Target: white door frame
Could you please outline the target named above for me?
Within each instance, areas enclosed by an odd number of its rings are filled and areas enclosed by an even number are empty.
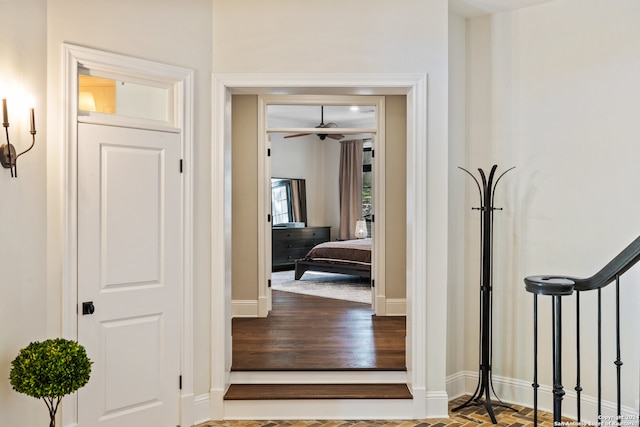
[[[64,223],[63,228],[62,315],[62,336],[76,340],[78,336],[77,323],[78,316],[77,267],[77,208],[78,204],[77,185],[77,146],[78,98],[77,93],[79,68],[85,68],[141,81],[152,81],[169,88],[172,93],[170,117],[166,124],[115,116],[111,117],[90,117],[83,120],[127,127],[136,127],[158,130],[169,128],[178,129],[181,134],[181,154],[186,166],[183,170],[182,183],[182,252],[181,354],[182,389],[180,399],[181,425],[193,425],[193,339],[192,230],[193,148],[193,110],[194,74],[191,70],[65,43],[63,47],[64,55],[63,94],[64,152],[63,161],[64,185],[63,195]],[[77,398],[66,398],[62,410],[62,425],[77,425]]]
[[[268,255],[272,249],[271,232],[272,224],[266,221],[267,216],[271,211],[270,169],[268,165],[270,161],[267,151],[270,146],[267,135],[272,132],[288,131],[282,128],[270,129],[267,122],[267,110],[269,104],[303,105],[342,105],[346,106],[359,105],[375,106],[376,111],[374,129],[357,128],[349,129],[335,128],[330,131],[346,135],[367,133],[373,136],[377,155],[372,159],[374,180],[373,190],[374,214],[379,219],[385,218],[385,101],[383,96],[305,95],[260,95],[258,101],[258,189],[266,189],[262,195],[259,191],[258,212],[258,317],[266,317],[271,309],[271,297],[267,282],[271,275],[271,261]],[[376,285],[372,289],[372,307],[376,315],[383,316],[387,314],[386,303],[385,261],[385,222],[381,220],[373,222],[372,259],[372,279]],[[287,129],[294,133],[306,132],[300,129]]]
[[[211,419],[224,419],[223,395],[229,383],[231,358],[231,191],[231,94],[294,94],[407,95],[407,362],[409,385],[414,395],[414,418],[447,416],[446,369],[446,319],[447,281],[447,200],[448,164],[446,142],[429,139],[427,129],[427,76],[423,74],[379,75],[297,75],[213,74],[212,79],[213,100],[211,185],[212,189],[212,235],[225,237],[212,240],[211,253],[212,282],[211,297],[211,372],[210,413]],[[427,353],[427,340],[430,347],[438,350]]]

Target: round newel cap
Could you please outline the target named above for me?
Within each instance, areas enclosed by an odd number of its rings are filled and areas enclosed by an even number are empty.
[[[569,277],[548,275],[542,275],[538,276],[529,276],[524,279],[526,289],[528,292],[540,295],[571,295],[573,292],[575,284],[575,279]]]

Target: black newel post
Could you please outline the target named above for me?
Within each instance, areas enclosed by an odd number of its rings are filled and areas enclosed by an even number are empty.
[[[481,207],[472,209],[481,211],[481,236],[482,240],[481,251],[482,264],[480,286],[480,359],[478,384],[474,393],[465,403],[452,410],[456,411],[471,405],[484,405],[493,423],[497,424],[493,410],[493,406],[502,406],[514,410],[516,409],[502,403],[497,396],[493,387],[491,374],[492,354],[492,265],[493,210],[502,210],[493,206],[496,185],[499,181],[511,168],[504,172],[494,181],[497,165],[493,165],[488,178],[482,169],[478,169],[481,178],[482,186],[475,176],[464,168],[460,168],[472,177],[477,184],[480,197]],[[492,402],[492,392],[499,403]]]

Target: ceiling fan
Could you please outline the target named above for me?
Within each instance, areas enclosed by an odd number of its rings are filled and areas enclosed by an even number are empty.
[[[321,123],[315,127],[320,129],[325,128],[338,128],[338,124],[330,122],[325,124],[324,121],[324,106],[321,106]],[[320,133],[316,134],[320,140],[325,140],[327,137],[335,140],[339,140],[345,137],[341,134],[324,134]],[[299,134],[287,135],[283,138],[292,138],[310,135],[310,133],[301,133]]]

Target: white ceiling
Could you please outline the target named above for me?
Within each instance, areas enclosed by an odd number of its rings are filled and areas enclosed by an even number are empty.
[[[323,112],[320,105],[269,105],[267,111],[268,121],[268,127],[273,128],[289,127],[300,128],[312,128],[318,126],[322,119],[324,124],[331,123],[335,123],[338,127],[345,128],[362,128],[366,129],[375,128],[375,106],[360,106],[353,109],[349,106],[345,106],[325,105]]]
[[[322,122],[326,125],[332,123],[338,128],[349,129],[375,129],[375,106],[360,105],[356,108],[348,105],[331,105],[327,104],[323,106],[319,105],[267,105],[267,128],[317,128]],[[345,135],[345,139],[364,138],[370,138],[371,134],[347,132],[340,132]],[[314,141],[318,140],[317,134],[322,132],[313,132],[302,138],[287,140],[292,142],[304,139]],[[278,138],[292,133],[271,133]],[[335,139],[327,139],[326,141],[335,141]]]

